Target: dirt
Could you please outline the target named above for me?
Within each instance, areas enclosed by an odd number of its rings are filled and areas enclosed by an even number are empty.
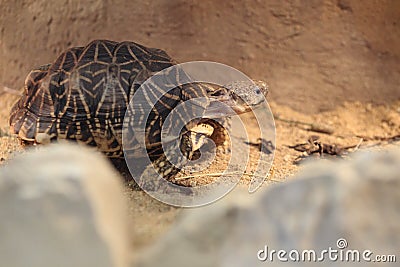
[[[283,119],[308,123],[318,122],[329,126],[335,130],[333,134],[323,134],[309,131],[303,126],[278,120],[275,121],[277,138],[275,156],[271,172],[263,186],[269,186],[275,183],[279,183],[292,178],[302,167],[296,160],[304,154],[288,147],[297,144],[306,143],[310,136],[317,134],[322,142],[344,146],[359,145],[358,150],[374,147],[380,148],[389,145],[384,141],[374,140],[374,137],[390,137],[400,134],[400,102],[384,105],[364,105],[359,102],[346,103],[333,110],[311,115],[298,112],[288,107],[269,102],[273,113]],[[155,200],[142,191],[126,186],[125,193],[128,200],[129,212],[132,222],[132,241],[135,249],[144,247],[152,243],[174,223],[179,215],[181,209],[166,205]],[[8,122],[7,124],[8,111],[16,97],[4,93],[0,98],[0,128],[4,131],[1,138],[0,153],[1,163],[5,163],[21,150],[17,138],[7,135]],[[260,151],[255,147],[250,147],[250,163],[246,173],[252,173],[258,161]],[[259,132],[257,128],[251,127],[256,121],[249,120],[249,116],[244,116],[243,120],[251,126],[247,128],[250,141],[256,143]],[[218,173],[224,170],[220,164],[228,159],[220,154],[218,160],[202,173]],[[238,186],[247,186],[252,178],[245,175]],[[209,182],[211,178],[206,175],[197,179]],[[391,145],[400,147],[400,142],[392,142]],[[326,156],[320,159],[330,158]]]
[[[276,148],[273,166],[265,186],[290,179],[303,166],[296,163],[302,153],[288,147],[293,145],[306,142],[311,135],[319,135],[321,142],[346,146],[357,146],[358,150],[372,146],[385,146],[387,142],[378,141],[376,137],[388,137],[400,134],[400,1],[307,1],[161,1],[109,1],[93,0],[88,2],[70,1],[55,4],[42,0],[12,1],[0,0],[0,135],[0,159],[3,164],[21,150],[16,138],[8,135],[8,117],[10,108],[17,96],[1,90],[5,86],[12,89],[21,88],[29,69],[50,62],[64,49],[71,46],[83,45],[93,39],[131,40],[150,46],[164,49],[178,61],[208,60],[224,63],[241,70],[252,78],[268,80],[272,92],[268,98],[273,113],[276,117]],[[136,249],[152,243],[175,222],[181,210],[158,202],[142,192],[127,187],[125,194],[128,199],[132,221],[132,241]],[[314,133],[294,121],[324,124],[335,130],[333,134]],[[247,172],[252,172],[260,152],[255,146],[251,146],[250,163]],[[248,131],[251,142],[256,143],[258,132],[249,126]],[[215,164],[208,169],[208,173],[221,172],[220,165]],[[244,120],[250,125],[255,123],[252,118],[244,116]],[[240,186],[248,185],[250,177],[245,177]]]

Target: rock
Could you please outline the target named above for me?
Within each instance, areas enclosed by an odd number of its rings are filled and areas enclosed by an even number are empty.
[[[353,265],[351,251],[358,250],[361,267],[367,264],[362,258],[365,250],[365,257],[373,259],[377,255],[395,255],[399,261],[400,235],[400,151],[388,152],[363,152],[350,161],[332,162],[320,162],[305,169],[297,178],[251,195],[245,192],[234,192],[229,196],[214,205],[199,209],[187,211],[181,222],[153,247],[147,250],[137,262],[139,267],[156,266],[162,261],[162,266],[265,266],[309,266],[314,264],[318,266],[344,266]],[[326,252],[324,262],[296,261],[296,250],[300,253],[299,261],[304,250],[315,250],[317,260],[322,250],[331,248],[333,254],[348,256],[351,262],[330,259]],[[287,262],[280,262],[276,253],[271,261],[270,250],[285,250]],[[382,263],[369,262],[369,266],[382,266]],[[399,266],[394,263],[385,262],[384,266]]]
[[[49,266],[80,266],[84,267],[93,266],[108,266],[124,267],[129,265],[129,241],[127,231],[127,220],[120,178],[115,172],[108,161],[100,154],[86,148],[65,144],[45,146],[37,151],[32,151],[18,156],[5,167],[0,168],[0,265],[17,267],[22,266],[44,267]]]

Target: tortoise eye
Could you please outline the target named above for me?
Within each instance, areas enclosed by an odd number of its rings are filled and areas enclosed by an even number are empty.
[[[231,92],[230,95],[231,96],[233,100],[237,101],[239,98],[237,94],[233,92]]]
[[[259,88],[258,87],[255,91],[256,94],[261,94],[261,92]]]
[[[226,93],[222,90],[218,90],[216,91],[212,93],[211,92],[211,96],[221,96],[225,94]]]

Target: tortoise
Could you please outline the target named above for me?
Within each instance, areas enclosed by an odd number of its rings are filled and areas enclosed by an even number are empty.
[[[66,50],[51,64],[44,65],[31,71],[25,80],[23,96],[12,107],[9,120],[11,132],[17,135],[24,145],[47,143],[62,139],[72,140],[96,147],[107,156],[111,158],[123,158],[122,139],[123,119],[131,98],[145,80],[160,71],[177,64],[166,52],[160,49],[146,47],[135,42],[117,42],[106,40],[95,40],[83,47],[74,47]],[[204,137],[213,135],[215,139],[223,140],[217,144],[224,146],[227,133],[225,128],[229,126],[229,120],[221,109],[209,108],[220,100],[238,113],[246,112],[263,101],[268,88],[264,82],[258,82],[256,86],[233,84],[221,87],[203,83],[195,83],[179,86],[168,92],[157,102],[145,123],[146,127],[145,141],[147,152],[157,171],[166,177],[175,175],[179,170],[166,160],[161,143],[161,133],[160,129],[171,110],[180,103],[192,99],[203,97],[210,100],[202,104],[207,116],[184,127],[180,135],[180,149],[185,157],[190,159],[195,151],[202,146]],[[211,117],[223,118],[222,123],[216,123]]]

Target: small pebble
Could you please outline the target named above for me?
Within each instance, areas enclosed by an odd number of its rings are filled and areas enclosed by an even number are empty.
[[[291,156],[289,155],[285,155],[283,159],[285,162],[289,162],[291,160]]]

